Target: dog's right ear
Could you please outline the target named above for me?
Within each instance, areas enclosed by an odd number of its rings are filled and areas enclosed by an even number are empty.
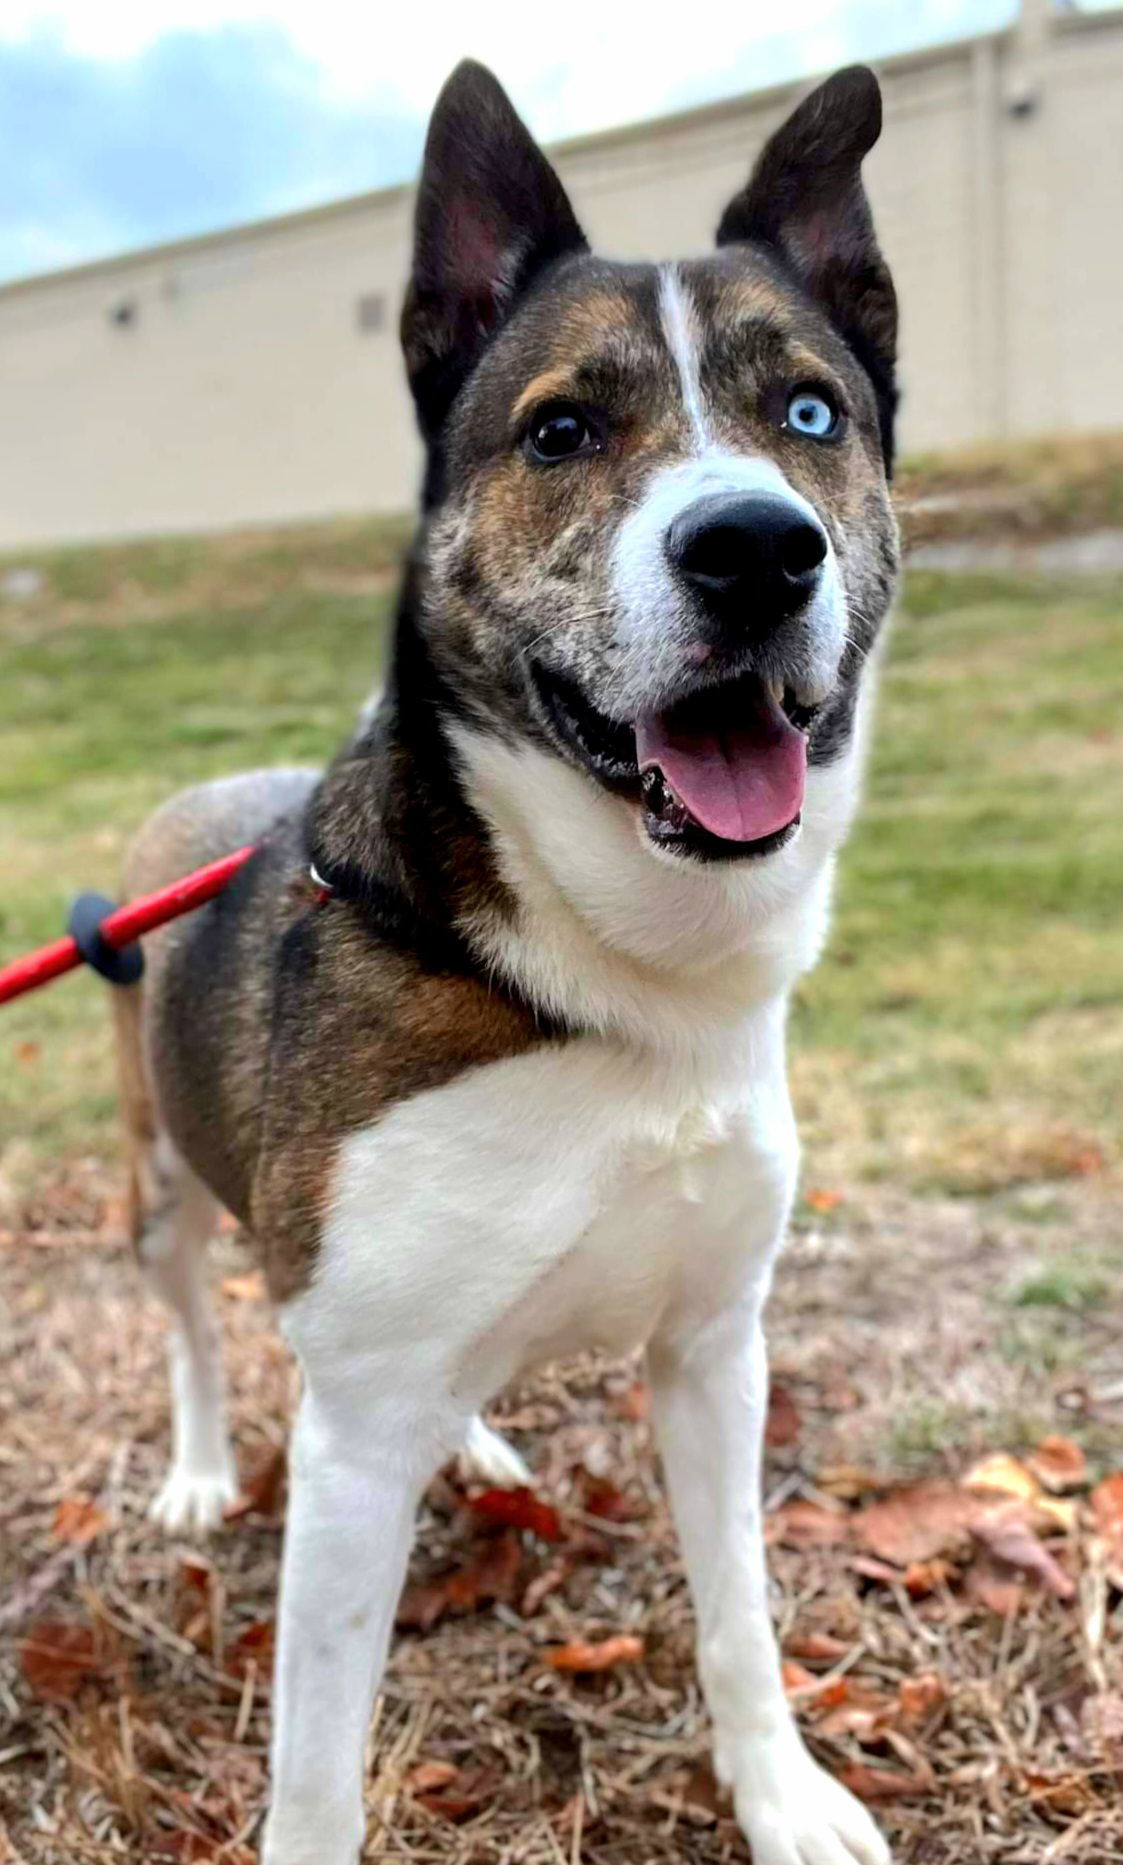
[[[416,206],[413,272],[402,315],[402,340],[408,374],[423,434],[430,442],[438,435],[459,388],[517,298],[551,262],[587,246],[559,178],[516,113],[501,86],[486,68],[470,60],[458,65],[439,96],[430,124]]]

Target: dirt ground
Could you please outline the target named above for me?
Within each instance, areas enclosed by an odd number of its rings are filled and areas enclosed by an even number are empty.
[[[1081,1175],[998,1199],[915,1200],[879,1189],[807,1195],[770,1313],[774,1384],[767,1483],[777,1610],[791,1692],[817,1754],[876,1805],[904,1865],[1123,1861],[1123,1645],[1120,1640],[1123,1419],[1123,1282],[1108,1271],[1123,1220],[1123,1184]],[[164,1538],[145,1519],[169,1447],[160,1315],[143,1297],[102,1170],[91,1163],[42,1188],[1,1237],[0,1860],[46,1865],[205,1860],[250,1865],[261,1810],[269,1716],[268,1673],[283,1506],[279,1452],[294,1397],[294,1377],[239,1239],[220,1238],[215,1263],[247,1505],[204,1549]],[[710,1865],[749,1857],[706,1766],[707,1728],[691,1657],[691,1613],[651,1445],[641,1368],[583,1361],[502,1398],[493,1416],[533,1465],[537,1499],[474,1498],[446,1471],[429,1494],[369,1755],[367,1859],[524,1865]],[[982,1489],[962,1484],[971,1464],[998,1449]]]

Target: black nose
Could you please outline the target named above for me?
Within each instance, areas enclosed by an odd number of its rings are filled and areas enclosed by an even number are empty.
[[[680,576],[698,596],[708,617],[722,629],[766,628],[794,613],[811,597],[818,582],[828,546],[826,533],[811,515],[778,494],[715,493],[695,501],[671,524],[666,541],[667,555]]]

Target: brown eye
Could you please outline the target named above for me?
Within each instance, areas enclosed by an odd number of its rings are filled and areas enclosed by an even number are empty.
[[[588,417],[579,406],[569,403],[555,403],[539,411],[534,417],[528,436],[528,447],[532,459],[541,464],[551,464],[599,449],[599,442]]]

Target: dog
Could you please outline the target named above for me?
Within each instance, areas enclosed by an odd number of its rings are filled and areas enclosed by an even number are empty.
[[[203,1294],[202,1247],[222,1206],[255,1236],[302,1375],[283,1560],[265,1865],[355,1865],[363,1842],[362,1751],[424,1484],[460,1450],[494,1481],[521,1481],[520,1461],[480,1420],[487,1399],[525,1369],[581,1348],[646,1349],[657,1433],[692,1589],[717,1765],[758,1865],[885,1865],[890,1854],[865,1809],[810,1758],[786,1705],[769,1610],[759,1494],[767,1383],[761,1315],[796,1184],[797,1144],[785,1078],[785,1005],[825,938],[834,861],[856,808],[876,643],[894,591],[899,549],[888,489],[895,408],[896,303],[860,178],[882,120],[877,80],[860,66],[828,79],[778,128],[724,214],[710,255],[656,266],[593,257],[557,176],[486,69],[465,63],[437,101],[426,145],[401,337],[426,452],[421,519],[396,614],[390,677],[378,705],[325,773],[265,772],[203,786],[165,805],[134,842],[125,882],[136,893],[252,840],[257,851],[223,895],[152,939],[144,983],[114,992],[139,1258],[170,1313],[175,1455],[154,1513],[171,1528],[213,1526],[234,1491],[218,1349]]]

